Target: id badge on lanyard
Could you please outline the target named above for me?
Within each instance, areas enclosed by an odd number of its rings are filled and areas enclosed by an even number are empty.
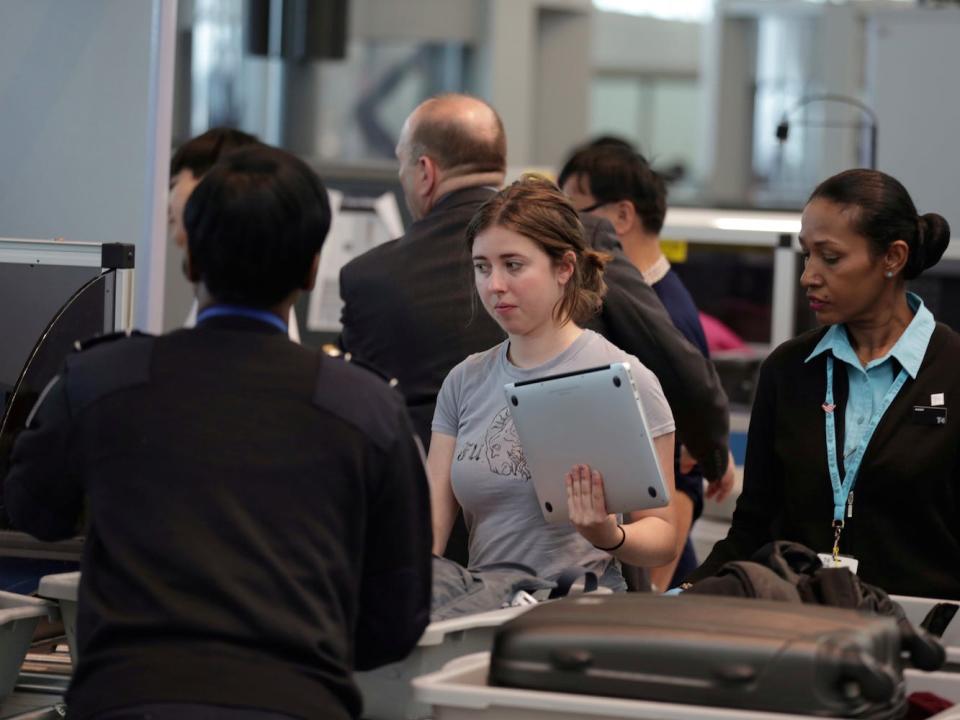
[[[831,566],[848,566],[856,573],[856,561],[852,558],[841,558],[839,554],[839,542],[846,518],[853,517],[853,490],[865,451],[878,424],[909,376],[907,369],[903,367],[882,399],[880,407],[876,408],[859,443],[844,466],[844,477],[840,479],[834,412],[835,408],[833,390],[834,360],[833,355],[826,355],[826,396],[824,404],[828,468],[832,486],[834,506],[832,527],[834,534],[832,553],[828,558],[832,560]]]

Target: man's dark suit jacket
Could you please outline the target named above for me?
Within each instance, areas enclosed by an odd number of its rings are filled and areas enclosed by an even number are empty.
[[[472,187],[445,195],[425,217],[413,223],[405,236],[376,247],[345,265],[340,274],[340,290],[343,301],[341,348],[386,374],[397,378],[415,428],[427,447],[436,399],[442,383],[449,371],[469,354],[483,351],[505,340],[505,334],[475,298],[472,263],[464,238],[465,228],[479,207],[496,192],[489,187]]]
[[[437,394],[448,371],[471,353],[483,351],[503,340],[505,335],[475,299],[472,266],[463,234],[471,217],[496,191],[487,187],[473,187],[449,193],[423,218],[412,224],[407,235],[375,248],[345,265],[340,275],[340,291],[344,302],[341,343],[344,350],[398,379],[416,429],[427,444]],[[624,255],[609,223],[590,216],[582,216],[588,244],[613,256],[604,273],[608,290],[601,313],[587,325],[636,358],[657,375],[672,409],[683,442],[700,461],[707,478],[720,477],[726,465],[728,422],[726,398],[712,364],[678,332],[653,289]]]

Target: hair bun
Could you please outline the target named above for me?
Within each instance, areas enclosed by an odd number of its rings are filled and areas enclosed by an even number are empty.
[[[922,263],[917,270],[921,270],[929,268],[936,264],[941,258],[946,249],[950,239],[950,225],[944,217],[935,213],[923,214],[919,219],[919,226],[920,232],[918,240],[919,256],[918,260]]]
[[[603,293],[605,289],[603,277],[605,266],[612,256],[590,249],[583,250],[583,263],[584,281],[586,289]]]
[[[576,306],[571,314],[575,322],[585,322],[600,311],[607,288],[604,278],[604,269],[611,256],[591,249],[585,249],[582,253],[582,257],[580,265],[581,281],[581,289]]]

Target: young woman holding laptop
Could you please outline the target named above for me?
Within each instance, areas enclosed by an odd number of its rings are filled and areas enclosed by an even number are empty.
[[[469,563],[473,568],[497,562],[519,562],[550,579],[567,566],[583,566],[597,573],[602,585],[618,590],[625,589],[619,561],[647,567],[668,563],[675,551],[675,532],[671,507],[631,513],[624,521],[606,511],[602,475],[586,465],[575,465],[560,482],[566,482],[570,524],[549,524],[542,515],[526,461],[503,392],[503,384],[620,362],[629,362],[668,489],[673,490],[674,420],[656,377],[637,360],[582,325],[599,309],[605,289],[601,275],[606,257],[586,247],[577,211],[550,181],[527,175],[499,193],[482,206],[467,228],[466,240],[473,259],[475,284],[481,304],[507,333],[507,340],[487,351],[469,356],[448,374],[438,397],[428,461],[430,478],[435,553],[442,554],[458,509],[462,508],[469,533]]]

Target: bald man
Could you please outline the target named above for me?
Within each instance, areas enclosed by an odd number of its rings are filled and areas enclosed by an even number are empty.
[[[345,265],[340,275],[340,289],[344,304],[341,343],[344,350],[397,378],[418,434],[427,443],[437,395],[447,372],[469,354],[487,349],[505,339],[501,330],[474,300],[472,265],[463,234],[473,214],[503,183],[506,164],[506,143],[502,123],[493,108],[477,98],[456,94],[431,98],[417,107],[404,124],[396,151],[400,163],[399,178],[414,221],[405,236],[375,248]],[[612,227],[605,221],[582,215],[588,243],[614,255],[604,274],[609,289],[601,312],[588,326],[636,357],[658,376],[675,416],[685,444],[700,461],[707,478],[720,478],[727,464],[727,401],[711,364],[679,334],[656,295],[622,253]]]
[[[503,184],[506,166],[506,140],[502,124],[494,109],[479,99],[462,95],[444,95],[425,101],[406,119],[395,151],[400,164],[399,176],[407,204],[414,221],[404,236],[375,248],[345,265],[340,275],[340,290],[344,303],[341,342],[343,349],[398,380],[415,427],[426,446],[438,391],[448,371],[469,354],[484,350],[504,340],[503,332],[473,299],[472,265],[463,236],[466,225],[479,207]]]

